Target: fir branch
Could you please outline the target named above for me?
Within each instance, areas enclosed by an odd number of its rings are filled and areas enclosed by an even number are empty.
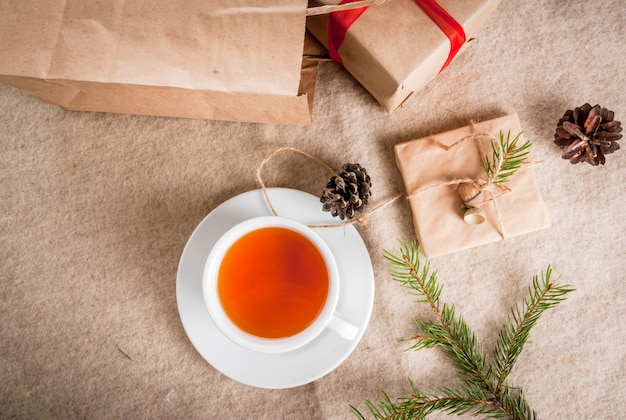
[[[485,368],[485,362],[486,356],[482,348],[473,332],[465,322],[463,318],[455,315],[455,307],[452,305],[444,304],[443,309],[438,317],[441,325],[434,324],[430,324],[426,330],[426,336],[436,338],[443,352],[448,356],[459,373],[478,384],[482,388],[490,392],[494,392],[494,388],[492,383],[488,378]]]
[[[524,131],[520,131],[512,140],[510,130],[505,141],[504,134],[500,131],[499,142],[492,140],[491,142],[493,153],[491,161],[486,155],[483,161],[483,167],[487,177],[487,184],[502,184],[508,182],[510,178],[522,165],[528,156],[532,144],[529,140],[519,147],[517,147],[517,143]]]
[[[419,322],[416,320],[414,320],[416,326],[417,334],[414,334],[408,337],[405,341],[411,341],[413,344],[406,350],[419,350],[427,348],[431,348],[444,343],[448,340],[441,338],[439,338],[427,333],[432,323],[428,322]]]
[[[422,419],[434,411],[441,411],[453,414],[469,413],[475,416],[482,415],[495,419],[534,420],[536,415],[524,398],[521,389],[508,387],[505,380],[511,371],[529,335],[530,330],[536,323],[540,315],[565,299],[565,295],[574,290],[568,286],[562,286],[551,282],[552,270],[550,266],[540,280],[535,276],[527,298],[519,305],[513,308],[512,312],[500,333],[490,366],[486,369],[485,355],[474,334],[462,318],[456,314],[454,305],[439,303],[442,288],[437,281],[436,272],[431,272],[429,261],[421,262],[416,242],[409,244],[401,240],[399,256],[385,250],[385,258],[389,261],[392,278],[408,288],[417,301],[427,303],[436,315],[437,322],[424,321],[416,324],[420,332],[413,336],[415,343],[409,348],[416,350],[437,346],[441,348],[464,378],[459,381],[456,389],[441,387],[430,393],[423,392],[411,381],[412,393],[407,397],[394,401],[383,391],[384,399],[377,404],[366,401],[366,406],[375,419]],[[362,413],[352,405],[351,410],[358,418],[365,419]]]
[[[523,393],[521,389],[514,393],[511,389],[506,386],[499,397],[501,413],[494,413],[493,418],[536,420],[537,416],[536,412],[532,409],[524,398]]]
[[[454,389],[446,387],[440,387],[433,393],[424,393],[419,391],[413,381],[411,384],[413,391],[412,395],[403,401],[404,404],[412,407],[418,409],[423,417],[435,411],[442,411],[452,414],[462,415],[468,413],[476,415],[491,411],[494,407],[495,403],[484,390],[479,387],[472,381],[458,381],[458,389]]]
[[[385,250],[383,252],[390,265],[390,272],[392,279],[409,289],[411,294],[417,298],[416,302],[428,303],[433,310],[437,313],[439,312],[439,297],[441,293],[441,288],[437,285],[436,272],[430,272],[430,262],[426,261],[423,265],[419,257],[419,251],[415,246],[410,246],[401,240],[401,256],[399,257]]]
[[[489,399],[488,394],[470,382],[464,381],[459,381],[459,389],[440,387],[433,393],[423,393],[411,380],[412,394],[408,397],[401,399],[397,402],[392,401],[386,393],[384,393],[385,398],[377,404],[367,401],[366,406],[375,419],[392,419],[396,420],[413,419],[422,419],[436,411],[440,411],[460,415],[469,413],[476,415],[491,412],[495,408],[495,400]],[[351,410],[358,418],[365,419],[356,407],[352,406]]]
[[[392,278],[411,290],[411,294],[417,296],[417,301],[428,303],[438,319],[440,325],[426,322],[422,324],[424,331],[424,342],[416,344],[415,349],[438,345],[442,347],[445,354],[449,356],[460,373],[477,382],[485,389],[494,392],[493,384],[489,381],[485,367],[485,355],[474,334],[461,317],[455,317],[455,306],[444,304],[443,309],[439,310],[439,298],[442,288],[437,281],[436,272],[431,272],[429,260],[422,264],[419,255],[419,249],[413,241],[410,245],[401,240],[400,245],[400,257],[396,256],[387,251],[384,251],[385,256],[390,263]]]
[[[495,377],[497,390],[501,388],[523,348],[528,338],[531,329],[536,323],[542,313],[564,300],[566,294],[572,292],[572,288],[555,284],[551,280],[552,270],[550,266],[542,276],[540,282],[536,275],[533,279],[533,285],[529,290],[529,297],[524,299],[523,304],[513,307],[506,323],[501,330],[494,350],[492,365]]]

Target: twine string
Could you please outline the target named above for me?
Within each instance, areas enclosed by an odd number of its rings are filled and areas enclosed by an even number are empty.
[[[307,8],[306,12],[306,16],[314,16],[318,15],[327,14],[359,8],[379,5],[387,2],[391,0],[362,0],[341,4],[316,6]]]
[[[275,216],[279,216],[271,200],[266,186],[262,178],[261,173],[264,166],[276,155],[283,152],[292,152],[300,154],[318,163],[329,171],[332,175],[336,174],[336,171],[326,163],[312,155],[294,147],[281,147],[270,152],[257,167],[256,172],[256,179],[260,185],[270,209]]]
[[[488,188],[487,179],[482,177],[477,178],[455,178],[449,181],[439,182],[422,187],[409,194],[408,199],[413,198],[429,190],[445,186],[457,186],[463,183],[470,183],[482,188]],[[437,140],[431,140],[434,142],[440,147],[445,150],[448,151],[469,140],[475,140],[477,146],[481,154],[484,154],[484,150],[480,141],[479,140],[480,137],[486,137],[490,139],[495,139],[494,137],[485,132],[477,133],[476,132],[473,121],[470,121],[472,134],[461,138],[449,145],[442,143]]]
[[[323,161],[312,155],[299,149],[292,147],[281,147],[270,152],[261,162],[256,169],[256,178],[263,192],[270,209],[275,216],[279,216],[278,212],[273,204],[266,186],[262,178],[262,169],[270,160],[278,154],[284,152],[291,152],[299,154],[319,164],[328,170],[331,176],[338,175],[338,172]],[[357,212],[354,218],[340,223],[328,224],[308,225],[312,228],[335,228],[354,224],[365,225],[372,214],[384,208],[405,195],[403,192],[373,208],[370,212]]]
[[[491,141],[491,145],[495,144],[498,149],[498,153],[496,155],[496,160],[494,163],[494,170],[489,177],[485,180],[485,184],[482,186],[482,190],[489,193],[491,198],[487,201],[492,201],[496,215],[498,226],[498,232],[503,240],[506,238],[502,217],[500,210],[497,203],[496,197],[493,190],[493,186],[499,184],[494,184],[493,182],[501,170],[504,159],[504,151],[500,142],[496,140],[493,136],[488,136]],[[473,136],[477,131],[473,120],[470,121],[470,126],[472,134],[480,152],[481,156],[486,156],[486,153],[478,136]]]
[[[483,178],[479,178],[479,182],[483,181],[482,189],[490,194],[491,198],[483,202],[493,201],[494,208],[497,217],[500,234],[504,240],[505,235],[501,212],[499,210],[495,194],[494,193],[494,186],[498,187],[503,191],[500,195],[506,194],[512,190],[499,184],[495,184],[494,182],[497,176],[500,172],[504,163],[504,156],[505,152],[502,147],[502,145],[494,136],[487,136],[491,139],[491,144],[496,146],[498,152],[495,157],[494,169],[489,177],[485,179]],[[482,157],[487,155],[481,142],[477,135],[474,138]],[[470,126],[473,134],[476,132],[475,124],[474,121],[470,121]]]

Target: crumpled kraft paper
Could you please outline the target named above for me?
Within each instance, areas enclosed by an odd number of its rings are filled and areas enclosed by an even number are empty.
[[[521,130],[517,113],[446,132],[402,143],[395,146],[396,162],[402,176],[410,204],[416,233],[422,252],[430,258],[498,241],[549,227],[551,223],[550,213],[541,196],[531,165],[520,168],[506,185],[510,193],[498,187],[493,188],[493,199],[491,193],[486,194],[487,201],[480,207],[486,212],[487,220],[479,225],[469,225],[463,221],[464,206],[456,190],[455,180],[484,176],[482,161],[484,156],[492,157],[491,138],[499,139],[500,130],[506,136],[509,131],[514,138]],[[524,144],[523,134],[517,144]],[[482,151],[477,145],[476,141],[481,141]]]
[[[441,29],[417,6],[414,0],[390,0],[382,4],[369,7],[348,29],[344,40],[338,52],[347,71],[368,90],[377,101],[390,113],[394,111],[410,98],[413,93],[419,90],[438,75],[447,59],[451,48],[451,42]],[[437,3],[462,26],[467,39],[461,51],[470,43],[499,4],[501,0],[438,0]],[[328,47],[328,34],[327,29],[328,15],[320,15],[307,17],[307,27],[324,46]],[[313,0],[314,6],[336,4],[336,0]]]
[[[307,0],[275,0],[271,5],[255,0],[233,0],[216,2],[193,0],[182,2],[127,0],[106,0],[95,2],[75,0],[7,0],[0,3],[0,80],[41,99],[67,109],[229,120],[294,124],[311,124],[310,99],[314,92],[303,89],[312,87],[312,62],[303,59]]]

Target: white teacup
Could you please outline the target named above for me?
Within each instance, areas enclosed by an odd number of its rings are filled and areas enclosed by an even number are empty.
[[[233,342],[249,350],[267,353],[279,353],[294,350],[307,344],[320,334],[327,327],[345,339],[355,339],[359,328],[343,320],[336,311],[340,290],[339,275],[337,265],[328,246],[312,229],[301,223],[291,219],[275,216],[265,216],[246,220],[229,229],[216,243],[208,257],[204,268],[202,286],[205,303],[212,319],[220,331]],[[229,281],[229,267],[234,267],[236,273],[238,266],[231,262],[234,258],[231,254],[227,256],[231,249],[242,249],[240,244],[256,235],[262,234],[265,228],[279,228],[294,232],[314,246],[314,253],[322,258],[321,262],[327,274],[327,291],[325,300],[320,300],[320,310],[307,326],[291,335],[271,338],[254,334],[237,325],[227,313],[228,303],[222,302],[219,290],[224,291]],[[259,273],[264,269],[265,260],[269,264],[282,264],[290,250],[285,248],[284,255],[264,256],[258,266]],[[281,305],[268,299],[263,310],[272,315],[280,313]],[[249,276],[256,286],[249,290],[258,290],[258,283],[261,277]],[[262,241],[261,246],[267,255],[269,247]],[[266,235],[278,230],[265,230]],[[243,294],[254,295],[246,289]],[[259,297],[254,303],[264,300]],[[248,259],[238,259],[241,263]],[[301,269],[298,273],[305,275]],[[217,284],[223,285],[220,290]],[[289,236],[290,232],[283,232]],[[245,267],[240,271],[245,272]]]

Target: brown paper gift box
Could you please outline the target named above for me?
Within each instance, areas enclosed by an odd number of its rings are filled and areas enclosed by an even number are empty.
[[[385,3],[370,7],[348,28],[345,39],[338,52],[347,71],[353,75],[390,114],[400,106],[415,92],[419,90],[437,76],[448,57],[450,50],[450,40],[413,0],[390,0]],[[440,0],[436,2],[441,6],[463,27],[467,40],[464,46],[475,37],[488,18],[498,5],[501,0]],[[328,15],[307,17],[307,27],[324,46],[328,47],[328,38],[327,27]],[[315,0],[315,5],[334,3],[326,0]]]
[[[522,167],[514,174],[506,185],[511,191],[506,193],[498,187],[493,189],[494,200],[489,200],[491,194],[487,193],[487,201],[480,207],[486,212],[487,220],[479,225],[467,225],[463,219],[463,205],[454,185],[442,185],[447,182],[466,178],[475,179],[484,175],[482,160],[484,155],[491,156],[491,138],[498,138],[501,131],[506,136],[510,130],[511,136],[517,135],[521,130],[517,113],[447,132],[395,145],[396,161],[404,182],[411,208],[416,233],[422,252],[430,258],[486,244],[549,227],[551,223],[550,213],[543,201],[531,166]],[[480,150],[477,141],[481,142],[484,154]],[[524,140],[520,138],[518,144],[523,144]]]
[[[317,65],[317,60],[303,58],[305,31],[306,0],[274,0],[271,6],[260,0],[234,0],[217,2],[192,0],[182,2],[126,0],[121,1],[105,0],[96,2],[77,0],[9,0],[0,2],[0,80],[42,100],[70,110],[96,111],[222,120],[311,125],[311,112]]]

